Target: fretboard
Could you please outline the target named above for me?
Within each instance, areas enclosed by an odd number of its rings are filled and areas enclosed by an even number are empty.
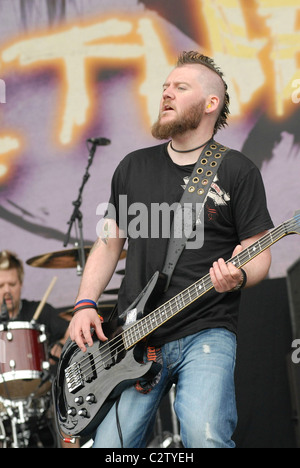
[[[177,295],[125,330],[122,333],[123,336],[124,348],[129,349],[167,321],[194,302],[213,288],[213,286],[209,273]],[[251,260],[267,249],[282,238],[289,234],[293,233],[295,219],[294,218],[283,223],[279,227],[275,228],[237,255],[227,261],[226,263],[230,262],[240,269]]]

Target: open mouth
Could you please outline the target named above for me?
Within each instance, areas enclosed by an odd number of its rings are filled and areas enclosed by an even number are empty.
[[[164,105],[163,110],[165,111],[174,110],[171,106],[167,105]]]
[[[172,111],[174,111],[174,108],[167,104],[165,104],[162,109],[162,113],[166,113]]]

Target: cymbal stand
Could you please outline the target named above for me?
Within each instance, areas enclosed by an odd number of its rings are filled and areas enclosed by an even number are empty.
[[[7,448],[7,441],[5,428],[0,415],[0,448]]]
[[[20,401],[16,403],[17,408],[13,407],[9,405],[7,408],[7,413],[10,419],[12,434],[12,448],[25,448],[29,445],[30,431],[26,427],[26,419],[24,413],[24,401]]]

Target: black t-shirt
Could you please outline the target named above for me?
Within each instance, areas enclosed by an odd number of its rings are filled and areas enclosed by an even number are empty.
[[[194,166],[179,166],[174,163],[167,152],[167,143],[129,153],[120,163],[113,176],[110,203],[106,217],[116,219],[118,226],[126,232],[128,239],[128,248],[126,264],[126,273],[120,289],[118,301],[119,312],[126,310],[132,303],[148,282],[154,273],[162,270],[167,249],[168,239],[165,229],[166,219],[157,227],[157,207],[165,202],[170,206],[180,200]],[[204,208],[204,243],[200,249],[185,249],[182,254],[174,271],[168,291],[163,295],[157,305],[161,305],[207,274],[214,261],[220,258],[230,259],[234,249],[241,241],[272,228],[273,224],[266,206],[265,192],[260,172],[248,158],[236,151],[230,150],[224,159],[210,189]],[[224,327],[236,333],[240,293],[232,293],[220,294],[212,290],[175,316],[152,333],[149,342],[153,345],[159,345],[197,332],[207,328]]]

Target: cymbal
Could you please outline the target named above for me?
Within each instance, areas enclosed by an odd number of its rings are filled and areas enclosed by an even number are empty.
[[[51,268],[55,269],[68,268],[76,268],[79,263],[79,250],[79,248],[72,249],[43,254],[32,258],[26,261],[27,264],[33,267],[44,268]],[[85,258],[86,260],[93,246],[84,247]],[[127,251],[123,250],[120,257],[120,260],[126,258],[126,252]]]

